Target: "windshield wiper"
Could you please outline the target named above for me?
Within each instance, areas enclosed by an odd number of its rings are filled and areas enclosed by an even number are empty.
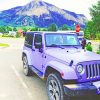
[[[79,48],[77,46],[79,45],[64,45],[67,46],[71,46],[77,49]]]
[[[78,47],[73,45],[74,48],[78,49]]]
[[[58,47],[62,49],[64,49],[64,47],[60,45],[54,44],[52,44],[47,47]]]

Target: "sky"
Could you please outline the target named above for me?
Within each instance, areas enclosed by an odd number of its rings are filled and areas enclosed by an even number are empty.
[[[66,9],[67,10],[72,11],[79,14],[83,14],[89,19],[91,19],[91,17],[89,13],[89,8],[93,6],[92,5],[97,3],[98,0],[41,0],[49,3],[50,3],[62,9]],[[22,6],[30,2],[31,1],[33,0],[0,0],[0,11],[10,9],[8,8],[12,8],[18,6]]]

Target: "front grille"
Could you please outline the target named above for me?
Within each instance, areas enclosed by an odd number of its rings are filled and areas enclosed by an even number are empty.
[[[86,65],[86,78],[89,78],[87,79],[92,78],[100,77],[100,63],[98,64],[90,64]]]

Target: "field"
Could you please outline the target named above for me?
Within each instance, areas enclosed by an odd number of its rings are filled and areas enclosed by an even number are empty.
[[[9,46],[9,44],[1,43],[0,42],[0,46],[7,47]]]
[[[96,52],[98,49],[100,44],[100,40],[92,40],[91,43],[92,41],[93,52]]]

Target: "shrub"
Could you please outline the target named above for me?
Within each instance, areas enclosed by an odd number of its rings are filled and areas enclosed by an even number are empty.
[[[90,39],[90,34],[85,34],[85,36],[83,36],[87,39]]]
[[[86,50],[91,51],[93,50],[91,44],[89,42],[86,46]]]
[[[16,36],[16,38],[19,38],[20,37],[17,31]]]
[[[100,33],[96,34],[96,39],[99,40],[100,38]]]
[[[96,53],[99,54],[100,54],[100,44]]]
[[[100,50],[96,50],[98,51],[95,53],[100,54]]]

